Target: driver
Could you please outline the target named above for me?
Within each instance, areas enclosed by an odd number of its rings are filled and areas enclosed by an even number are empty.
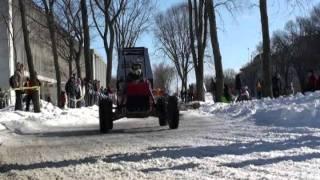
[[[128,82],[138,81],[143,80],[143,77],[142,68],[141,64],[137,63],[133,63],[131,67],[129,74],[128,72],[128,76],[127,78]]]

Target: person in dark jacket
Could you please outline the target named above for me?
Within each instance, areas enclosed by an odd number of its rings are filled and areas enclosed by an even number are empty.
[[[191,84],[189,85],[188,94],[188,102],[195,100],[194,99],[194,88],[193,84]]]
[[[68,100],[68,106],[71,108],[75,108],[75,101],[77,93],[77,86],[75,74],[73,74],[69,79],[66,84],[65,86],[65,90],[67,94]]]
[[[257,99],[261,99],[262,97],[262,83],[260,79],[258,79],[256,85],[256,93]]]
[[[309,74],[307,82],[307,91],[315,92],[313,91],[317,90],[317,78],[313,70],[312,70],[308,72],[310,73]]]
[[[30,89],[26,90],[26,109],[24,110],[29,111],[30,107],[30,106],[31,100],[34,105],[35,98],[34,97],[34,93],[35,95],[36,91],[38,91],[37,89]],[[41,86],[41,82],[40,81],[37,77],[37,73],[35,71],[36,77],[36,81],[34,84],[28,77],[26,82],[25,84],[25,87],[28,87]]]
[[[216,87],[216,83],[214,79],[212,78],[211,77],[210,88],[212,95],[214,101],[215,99]]]
[[[0,87],[0,109],[4,108],[6,106],[5,93],[5,91],[4,93]]]
[[[65,91],[61,91],[60,95],[59,99],[60,97],[60,104],[57,106],[62,109],[65,107],[66,101],[66,95]]]
[[[241,94],[242,84],[241,80],[241,76],[240,73],[236,75],[235,80],[235,89],[237,90],[238,96]]]
[[[280,75],[281,74],[277,73],[276,74],[272,79],[272,86],[273,94],[274,98],[278,98],[279,97],[281,92],[282,86]]]
[[[231,102],[232,100],[232,96],[231,95],[229,86],[226,84],[224,84],[224,96],[228,102]]]
[[[320,90],[320,77],[318,77],[317,84],[317,90]]]
[[[14,74],[14,81],[15,87],[12,88],[21,88],[23,86],[24,70],[24,66],[23,64],[18,62],[16,66],[16,70]],[[22,101],[23,90],[15,90],[16,97],[15,104],[15,110],[23,110],[23,106]]]

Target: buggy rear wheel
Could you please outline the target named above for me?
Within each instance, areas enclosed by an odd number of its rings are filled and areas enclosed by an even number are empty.
[[[169,127],[171,129],[177,129],[179,125],[179,115],[178,100],[176,96],[170,96],[168,99],[167,112]]]
[[[112,100],[111,100],[108,98],[102,98],[99,102],[99,114],[100,132],[102,133],[106,133],[113,128],[113,119],[112,104]]]
[[[162,97],[158,99],[157,102],[156,107],[159,120],[159,125],[162,126],[166,126],[167,124],[167,118],[166,103],[165,98]]]

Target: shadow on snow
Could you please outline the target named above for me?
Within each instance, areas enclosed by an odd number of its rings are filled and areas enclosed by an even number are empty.
[[[194,147],[190,146],[174,147],[150,147],[147,152],[138,153],[115,154],[104,156],[99,156],[87,157],[82,159],[72,160],[68,160],[53,162],[42,162],[24,165],[20,164],[4,164],[0,165],[0,173],[8,172],[12,170],[30,170],[42,168],[57,168],[66,167],[71,165],[88,164],[93,164],[100,160],[107,163],[134,162],[140,162],[144,160],[148,160],[158,158],[163,158],[178,159],[182,157],[194,157],[199,158],[214,157],[224,155],[244,155],[259,152],[267,152],[289,150],[289,149],[306,147],[311,148],[318,149],[320,145],[320,137],[314,136],[301,136],[303,137],[276,142],[256,141],[248,143],[237,143],[221,146],[204,146]],[[262,159],[248,160],[241,162],[221,164],[223,166],[239,168],[249,165],[258,165],[256,166],[278,163],[282,161],[304,161],[309,159],[320,158],[320,153],[311,153],[295,156],[288,156],[266,159]],[[156,168],[143,169],[142,172],[149,172],[169,170],[182,170],[195,167],[198,165],[191,163],[177,166],[166,169]]]

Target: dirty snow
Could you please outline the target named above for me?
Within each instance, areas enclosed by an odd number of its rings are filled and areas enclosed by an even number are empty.
[[[229,104],[215,103],[209,100],[201,105],[200,110],[181,111],[181,122],[178,130],[168,130],[168,127],[159,127],[156,118],[132,119],[123,119],[115,122],[113,131],[109,134],[100,134],[98,130],[98,107],[60,110],[50,104],[42,103],[42,112],[38,114],[19,111],[14,113],[13,106],[0,111],[0,179],[320,179],[320,92],[305,95],[299,94],[293,96]],[[212,99],[208,93],[207,98]]]

